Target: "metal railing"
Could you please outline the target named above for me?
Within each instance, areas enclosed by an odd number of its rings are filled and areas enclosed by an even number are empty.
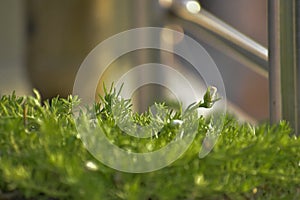
[[[165,6],[178,17],[182,19],[196,24],[209,31],[216,36],[221,38],[225,41],[225,45],[238,47],[245,55],[240,57],[244,62],[246,60],[248,68],[264,76],[269,78],[269,89],[270,123],[276,123],[283,119],[288,121],[296,134],[299,134],[300,126],[299,118],[300,112],[300,105],[299,87],[300,81],[298,77],[300,76],[299,63],[299,35],[300,11],[295,8],[300,8],[300,0],[268,0],[268,22],[269,50],[258,43],[222,21],[201,7],[197,1],[191,0],[161,0]],[[233,51],[231,56],[235,56]]]

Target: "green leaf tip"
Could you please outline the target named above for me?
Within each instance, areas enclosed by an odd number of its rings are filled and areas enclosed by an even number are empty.
[[[198,107],[209,108],[211,108],[214,104],[216,102],[220,100],[221,99],[218,95],[217,92],[217,88],[213,86],[209,86],[207,89],[206,93],[205,93],[203,98],[203,102],[201,101],[199,102]]]

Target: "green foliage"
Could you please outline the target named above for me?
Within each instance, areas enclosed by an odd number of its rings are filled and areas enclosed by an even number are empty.
[[[239,124],[233,117],[227,116],[220,136],[212,152],[202,159],[197,156],[204,138],[211,125],[209,120],[202,117],[198,118],[199,127],[195,140],[185,154],[171,165],[163,169],[149,173],[137,174],[124,173],[108,168],[92,157],[84,147],[77,133],[71,108],[79,103],[78,99],[70,96],[66,99],[56,98],[42,103],[37,91],[36,96],[18,97],[14,94],[7,96],[2,96],[0,100],[0,199],[150,199],[154,200],[175,199],[300,199],[300,139],[290,135],[291,131],[287,123],[283,121],[276,126],[262,125],[255,127],[248,124]],[[171,121],[182,118],[182,110],[169,110],[162,104],[156,104],[166,110],[162,131],[157,135],[149,139],[134,139],[124,134],[116,124],[112,114],[111,101],[119,95],[116,91],[107,91],[101,102],[95,105],[96,114],[99,125],[105,128],[107,137],[121,148],[128,149],[139,152],[152,151],[162,147],[172,140],[178,128]],[[127,117],[142,125],[146,125],[156,120],[150,111],[140,115],[130,112],[131,105],[130,101],[124,99],[123,104],[128,110]],[[203,101],[190,108],[201,106],[211,107],[214,101],[209,95],[209,89]]]

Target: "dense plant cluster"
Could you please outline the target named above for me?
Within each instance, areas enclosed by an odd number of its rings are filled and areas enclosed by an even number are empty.
[[[212,152],[202,159],[197,156],[206,132],[211,128],[210,120],[201,117],[195,119],[199,124],[196,136],[192,144],[182,157],[169,166],[154,172],[138,174],[120,172],[105,166],[95,159],[84,147],[76,130],[72,108],[79,101],[75,97],[63,98],[56,98],[42,103],[37,92],[35,97],[18,97],[14,94],[0,97],[0,199],[143,199],[147,200],[180,199],[300,199],[300,140],[294,136],[290,135],[291,131],[287,123],[283,121],[274,127],[266,124],[254,127],[248,124],[240,124],[232,117],[228,116],[224,117],[225,123],[220,136]],[[151,147],[149,151],[160,148],[172,140],[177,128],[171,122],[182,117],[182,111],[170,110],[166,113],[162,131],[158,134],[149,139],[135,139],[123,133],[121,129],[114,123],[116,119],[111,116],[111,100],[117,94],[113,90],[107,92],[100,103],[95,105],[98,126],[105,127],[107,137],[116,145],[122,148],[141,152],[145,151],[145,146]],[[155,119],[147,112],[142,115],[135,114],[129,115],[135,122],[144,125]],[[125,107],[130,111],[130,101],[123,101]],[[164,103],[157,106],[165,107]],[[197,105],[203,105],[203,101]]]

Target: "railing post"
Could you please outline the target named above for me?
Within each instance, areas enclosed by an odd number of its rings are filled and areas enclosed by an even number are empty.
[[[295,36],[296,44],[296,73],[297,97],[297,104],[296,108],[297,114],[297,131],[296,133],[299,137],[300,135],[300,9],[300,0],[296,0],[295,7],[295,26],[296,38]]]
[[[299,3],[299,0],[269,0],[268,4],[269,40],[269,70],[270,102],[270,119],[271,123],[275,123],[282,119],[289,121],[296,134],[299,133],[299,112],[298,108],[299,100],[298,94],[299,84],[298,76],[299,57],[297,53],[299,45],[297,41],[298,36],[297,32],[299,32],[296,17],[296,7]]]
[[[268,25],[269,55],[269,88],[270,108],[269,106],[270,112],[270,122],[273,124],[277,122],[282,118],[281,95],[281,75],[280,48],[280,19],[279,15],[280,9],[280,0],[268,0]]]

